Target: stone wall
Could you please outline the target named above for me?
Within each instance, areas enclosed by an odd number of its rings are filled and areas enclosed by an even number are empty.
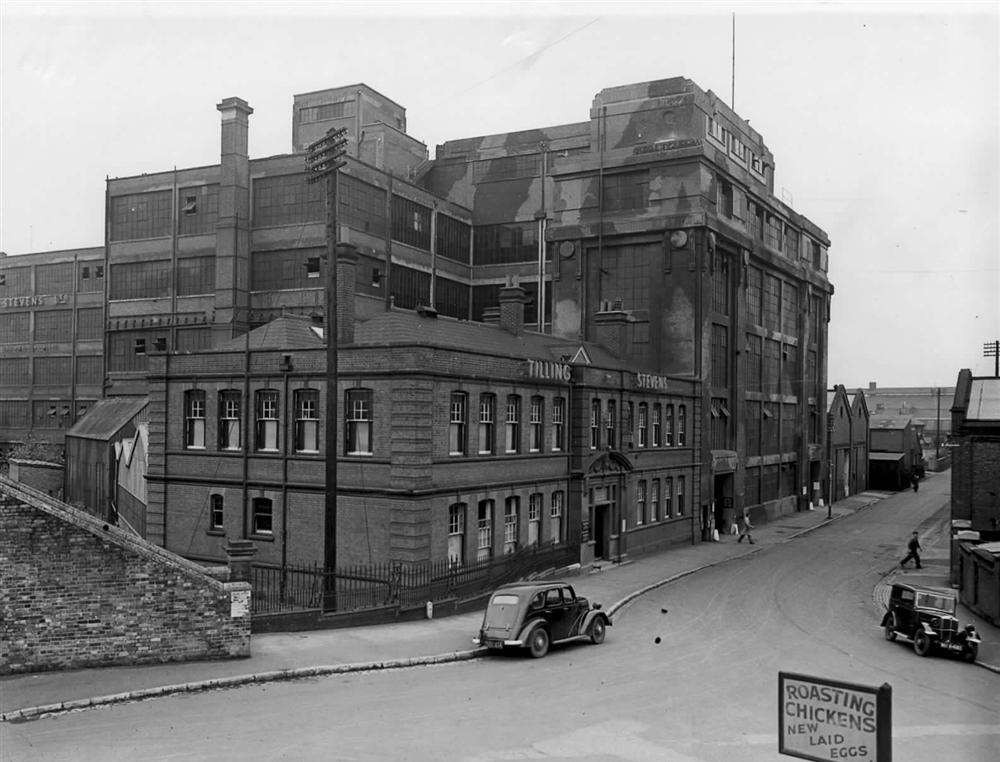
[[[201,567],[142,540],[137,536],[37,492],[0,477],[0,643],[0,674],[101,666],[250,656],[250,587],[246,582],[226,583],[209,577]]]

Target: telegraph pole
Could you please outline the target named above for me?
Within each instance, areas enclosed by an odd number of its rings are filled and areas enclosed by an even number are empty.
[[[995,358],[995,376],[1000,378],[1000,341],[985,342],[983,356],[987,358],[991,356]]]
[[[324,595],[323,610],[336,610],[336,578],[335,574],[337,550],[337,460],[339,445],[337,422],[338,400],[337,333],[336,295],[337,289],[337,274],[336,251],[338,242],[337,215],[337,178],[339,169],[347,162],[342,158],[346,152],[347,127],[328,130],[327,135],[308,146],[306,160],[310,183],[325,181],[326,227],[326,312],[325,331],[327,339],[326,390],[326,459],[326,482],[324,528]]]

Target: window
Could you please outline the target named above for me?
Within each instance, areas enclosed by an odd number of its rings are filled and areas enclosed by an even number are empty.
[[[303,107],[299,109],[299,116],[300,122],[304,124],[330,120],[354,115],[354,100],[343,100],[314,106]]]
[[[674,511],[673,502],[673,477],[666,477],[663,482],[663,518],[666,519],[671,517]]]
[[[252,534],[257,535],[271,535],[273,532],[273,513],[272,500],[265,498],[254,498],[252,502]]]
[[[530,429],[530,433],[529,452],[540,452],[543,446],[544,439],[543,434],[543,424],[544,402],[543,398],[538,396],[532,396],[530,403],[529,419]]]
[[[659,521],[660,517],[660,479],[652,479],[651,484],[649,506],[649,519],[650,523]]]
[[[306,174],[293,174],[276,176],[255,178],[252,183],[253,201],[253,227],[260,227],[295,224],[307,222],[322,222],[325,218],[324,183],[308,183]]]
[[[29,340],[30,322],[30,312],[15,312],[11,313],[0,314],[0,343],[25,342]]]
[[[34,315],[35,320],[34,329],[34,338],[36,342],[68,341],[72,334],[73,311],[65,308],[64,310],[37,310]]]
[[[714,138],[717,141],[721,143],[724,141],[724,131],[721,123],[711,116],[706,115],[707,123],[707,134]]]
[[[242,445],[241,438],[241,424],[242,420],[241,401],[241,392],[237,390],[224,390],[219,393],[219,425],[218,446],[220,450],[240,450]]]
[[[717,182],[717,205],[719,214],[729,217],[733,217],[733,187],[731,183],[723,179],[719,178]]]
[[[606,425],[607,442],[607,446],[612,449],[616,448],[617,444],[617,412],[615,400],[609,400],[607,404],[607,409],[605,421]]]
[[[173,192],[168,190],[112,197],[110,201],[110,240],[115,241],[140,239],[169,236],[171,231],[173,212]]]
[[[319,451],[318,443],[319,427],[318,402],[319,391],[315,389],[299,389],[294,392],[295,426],[295,448],[297,452],[306,452],[315,453]]]
[[[469,264],[470,254],[470,243],[471,229],[469,225],[444,214],[438,213],[436,225],[436,255],[451,260],[465,264]]]
[[[677,426],[677,445],[683,447],[687,445],[686,434],[686,421],[687,423],[686,408],[685,404],[678,407]]]
[[[798,299],[798,289],[796,285],[788,282],[782,282],[782,298],[781,305],[782,331],[789,335],[798,335],[797,327]]]
[[[754,391],[761,391],[762,351],[762,338],[754,334],[747,334],[747,378],[746,380],[747,390]]]
[[[460,456],[466,454],[467,428],[467,394],[460,392],[452,392],[450,398],[449,439],[449,455]]]
[[[713,323],[711,329],[711,384],[716,387],[725,387],[729,385],[728,326]]]
[[[178,235],[186,235],[214,233],[218,219],[218,206],[219,188],[217,184],[180,189],[181,211],[178,220]]]
[[[764,276],[763,308],[764,326],[772,330],[780,330],[780,302],[781,280],[775,276],[769,275]]]
[[[337,198],[338,204],[338,224],[346,225],[374,236],[383,237],[386,231],[386,191],[382,189],[364,182],[350,175],[342,173],[338,176]]]
[[[373,454],[372,445],[372,390],[358,389],[349,389],[346,393],[346,454],[351,455],[369,455]]]
[[[185,393],[185,413],[184,446],[190,449],[203,449],[205,445],[205,392],[200,390],[190,390]]]
[[[652,413],[652,447],[659,447],[663,444],[662,435],[662,407],[661,403],[654,403]]]
[[[110,299],[117,300],[170,296],[173,271],[169,260],[158,260],[133,263],[115,263],[111,270]]]
[[[154,350],[157,352],[167,352],[167,338],[162,336],[154,338]]]
[[[479,265],[537,261],[538,253],[538,223],[534,221],[475,226],[473,233],[473,265]]]
[[[645,209],[649,203],[649,182],[648,171],[643,171],[605,175],[603,182],[603,207],[605,211],[620,211],[636,209]]]
[[[492,557],[492,540],[493,500],[484,500],[479,502],[478,511],[477,560],[484,560]]]
[[[307,279],[316,279],[320,278],[320,257],[308,257],[306,260],[306,275]]]
[[[315,248],[302,248],[252,252],[251,257],[251,290],[258,291],[286,290],[322,287],[325,270],[325,261],[322,250]]]
[[[762,325],[762,291],[763,275],[762,271],[758,268],[752,266],[748,268],[747,283],[747,312],[748,322],[754,325]]]
[[[682,516],[685,514],[685,490],[686,476],[678,476],[677,481],[676,508],[676,516]]]
[[[553,542],[560,543],[563,539],[563,515],[564,493],[561,491],[552,492],[551,498],[550,511],[550,535]]]
[[[761,402],[752,400],[748,400],[745,404],[746,442],[746,451],[748,455],[761,455]]]
[[[222,530],[224,526],[224,500],[222,495],[213,493],[210,497],[210,530]]]
[[[590,449],[598,449],[600,441],[601,405],[600,400],[594,399],[591,405],[590,436]]]
[[[277,452],[279,444],[279,393],[275,390],[258,390],[255,397],[256,401],[256,432],[255,447],[257,451],[266,452]]]
[[[519,518],[519,507],[520,498],[516,496],[512,496],[505,499],[504,520],[504,553],[508,554],[517,550],[518,544]]]
[[[93,308],[84,308],[77,310],[77,339],[85,340],[88,339],[101,339],[103,335],[103,308],[99,307]]]
[[[519,396],[511,395],[507,399],[505,422],[505,453],[515,453],[520,451],[520,405],[521,401]]]
[[[779,444],[778,417],[772,406],[780,404],[778,403],[764,402],[762,405],[762,454],[774,454],[779,452]]]
[[[424,250],[430,251],[430,209],[413,201],[393,194],[391,205],[392,215],[391,226],[393,239]]]
[[[729,313],[729,304],[730,300],[729,293],[730,286],[729,269],[729,260],[724,256],[719,256],[713,271],[712,283],[713,281],[712,302],[714,311],[726,315]]]
[[[448,560],[451,565],[461,565],[464,561],[466,503],[456,503],[449,506],[448,541]]]
[[[543,501],[543,497],[542,493],[531,493],[529,497],[528,536],[528,546],[538,545],[540,538],[540,520]]]
[[[729,444],[729,417],[728,402],[726,398],[712,398],[711,403],[711,448],[717,450],[730,449]]]
[[[478,431],[478,454],[493,454],[495,445],[495,432],[494,434],[496,398],[494,394],[484,394],[480,396]]]
[[[553,400],[552,419],[553,436],[552,451],[562,451],[565,447],[564,443],[565,409],[565,398],[558,397]]]
[[[645,480],[638,480],[636,488],[636,509],[635,522],[636,526],[644,525],[646,516],[646,493],[647,485]]]

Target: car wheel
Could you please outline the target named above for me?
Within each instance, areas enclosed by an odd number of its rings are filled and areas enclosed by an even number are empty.
[[[590,639],[593,644],[600,644],[604,642],[606,634],[606,625],[604,619],[598,616],[593,621],[589,629],[589,635]]]
[[[547,631],[542,627],[536,627],[531,634],[529,641],[529,651],[532,657],[537,658],[541,658],[545,656],[549,649],[549,637]]]
[[[978,644],[974,643],[969,643],[964,647],[962,654],[962,658],[966,661],[971,663],[976,661],[978,654]]]
[[[887,641],[896,641],[897,633],[895,627],[895,617],[890,617],[884,628],[884,636]]]
[[[932,644],[930,639],[926,633],[922,631],[918,631],[914,636],[913,643],[913,647],[916,654],[923,657],[929,655]]]

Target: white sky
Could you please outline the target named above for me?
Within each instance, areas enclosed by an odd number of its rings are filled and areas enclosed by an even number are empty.
[[[796,207],[832,237],[830,277],[834,284],[829,381],[854,386],[953,385],[960,367],[991,375],[994,361],[982,357],[983,342],[1000,338],[1000,86],[1000,2],[974,3],[477,3],[55,3],[2,0],[2,130],[0,144],[0,248],[10,254],[103,244],[104,178],[219,162],[219,117],[214,104],[237,95],[251,104],[250,151],[252,158],[290,152],[292,94],[363,81],[407,108],[408,131],[431,148],[444,140],[587,120],[592,97],[603,87],[683,75],[729,100],[731,80],[731,12],[736,11],[736,110],[763,135],[776,160],[776,195],[785,189]]]

